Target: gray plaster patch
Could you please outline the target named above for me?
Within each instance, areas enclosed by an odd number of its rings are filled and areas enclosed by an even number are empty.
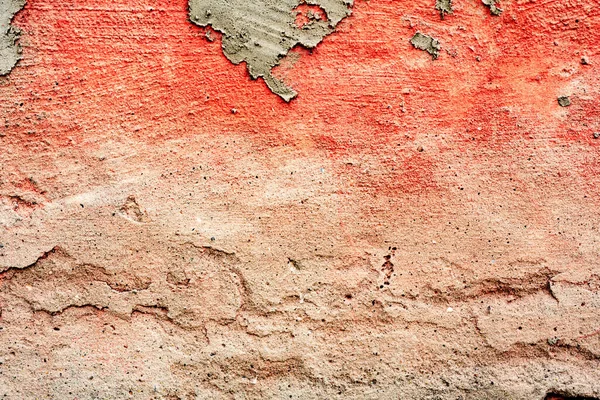
[[[498,7],[497,4],[497,0],[482,0],[482,3],[488,7],[493,15],[498,16],[502,14],[503,10]]]
[[[444,18],[446,14],[450,14],[453,12],[452,9],[452,0],[436,0],[436,2],[435,9],[439,11],[440,11],[440,15],[442,19]]]
[[[418,32],[411,38],[410,43],[416,48],[428,52],[434,60],[438,58],[441,46],[438,40],[430,36]]]
[[[25,6],[26,0],[0,0],[0,75],[5,75],[9,73],[21,57],[21,49],[17,42],[19,37],[20,32],[17,28],[12,26],[11,22],[15,14]]]
[[[225,56],[234,64],[246,62],[251,79],[263,78],[270,90],[289,102],[298,94],[280,80],[273,76],[272,71],[294,46],[300,45],[306,48],[314,48],[328,35],[332,33],[339,22],[351,14],[351,9],[354,0],[189,0],[190,21],[202,27],[210,27],[223,34],[222,47]],[[297,7],[303,4],[310,6],[319,6],[326,14],[326,19],[311,18],[309,22],[301,26],[296,25]]]
[[[561,107],[567,107],[571,105],[571,102],[569,97],[567,96],[562,96],[558,98],[558,102]]]

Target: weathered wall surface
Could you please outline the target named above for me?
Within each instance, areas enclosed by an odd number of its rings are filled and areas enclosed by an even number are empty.
[[[219,34],[189,22],[186,0],[30,0],[12,23],[21,29],[22,60],[0,83],[0,395],[7,399],[542,399],[547,395],[600,397],[600,162],[600,10],[595,0],[502,1],[500,17],[476,0],[457,0],[442,21],[433,1],[357,0],[352,11],[312,52],[296,48],[273,73],[300,95],[289,104],[271,92],[263,82],[250,80],[245,64],[233,65],[223,53]],[[409,43],[417,31],[440,41],[437,60]],[[561,107],[556,99],[568,95],[571,106]]]

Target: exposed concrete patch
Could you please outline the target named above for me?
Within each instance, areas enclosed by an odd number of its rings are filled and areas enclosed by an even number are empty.
[[[443,20],[445,16],[447,14],[452,14],[452,0],[436,0],[436,4],[435,6],[436,10],[440,11],[440,15]]]
[[[558,102],[561,107],[567,107],[571,105],[571,102],[569,97],[567,96],[562,96],[558,98]]]
[[[21,57],[21,48],[17,42],[20,34],[19,30],[10,24],[15,14],[25,6],[27,0],[0,0],[0,75],[5,75],[11,72],[12,69]]]
[[[226,57],[234,64],[246,62],[250,75],[254,80],[262,76],[270,90],[289,102],[298,94],[283,82],[273,76],[271,71],[294,46],[301,45],[307,48],[314,48],[328,35],[333,32],[338,23],[351,14],[352,0],[310,0],[306,1],[292,0],[189,0],[190,20],[201,27],[209,26],[223,34],[222,48]],[[299,26],[297,22],[297,7],[304,4],[318,6],[327,14],[325,18],[311,18]]]
[[[502,14],[503,10],[497,6],[498,1],[494,0],[482,0],[482,3],[488,7],[493,15],[498,16]]]
[[[438,40],[430,36],[418,32],[411,38],[410,43],[416,48],[428,52],[434,60],[438,58],[441,46]]]

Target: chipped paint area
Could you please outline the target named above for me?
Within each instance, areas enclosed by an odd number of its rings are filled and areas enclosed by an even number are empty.
[[[225,56],[235,64],[246,62],[249,74],[254,79],[263,78],[270,90],[288,102],[298,95],[294,90],[272,74],[273,70],[292,48],[299,45],[310,49],[314,48],[328,35],[332,33],[339,22],[351,14],[352,0],[324,0],[308,2],[311,6],[320,8],[320,11],[307,10],[306,15],[298,8],[309,5],[293,0],[189,0],[190,21],[205,28],[209,26],[223,34],[222,47]]]
[[[430,54],[434,60],[438,58],[441,46],[438,40],[428,35],[418,32],[411,38],[410,43],[417,49],[422,50]]]
[[[442,19],[448,14],[452,14],[453,13],[452,6],[452,0],[436,0],[435,9],[439,11]]]
[[[499,16],[503,13],[503,11],[498,5],[498,1],[496,0],[482,0],[483,4],[487,6],[489,8],[492,15]]]
[[[0,75],[6,75],[13,69],[21,57],[21,48],[17,43],[20,33],[18,29],[11,25],[11,22],[15,14],[23,8],[25,4],[25,0],[0,0]]]

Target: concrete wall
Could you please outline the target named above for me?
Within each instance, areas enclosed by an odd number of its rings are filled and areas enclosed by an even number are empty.
[[[233,65],[223,54],[220,32],[190,24],[186,0],[30,0],[12,23],[21,30],[22,59],[0,84],[0,398],[15,399],[521,399],[600,397],[600,47],[600,8],[593,0],[504,0],[497,5],[504,11],[498,16],[478,0],[454,0],[453,13],[441,18],[433,0],[356,0],[352,12],[313,51],[295,47],[272,73],[299,93],[289,104],[271,92],[262,80],[250,80],[245,64]],[[441,48],[437,60],[409,43],[416,31],[437,39]],[[571,105],[562,107],[557,99],[567,96]]]

